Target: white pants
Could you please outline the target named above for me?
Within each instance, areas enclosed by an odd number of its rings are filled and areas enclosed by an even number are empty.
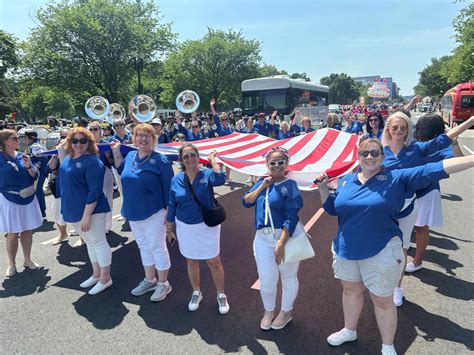
[[[106,227],[105,227],[107,232],[111,230],[112,226],[112,222],[113,200],[113,176],[112,172],[110,168],[105,168],[104,180],[103,185],[103,191],[107,199],[110,208],[110,212],[106,213]]]
[[[298,292],[299,286],[297,275],[299,266],[299,262],[278,265],[275,260],[275,249],[277,240],[272,233],[264,235],[263,230],[257,230],[254,242],[254,254],[256,261],[258,273],[260,281],[260,292],[265,310],[270,312],[274,311],[275,307],[277,291],[278,278],[281,274],[282,286],[282,305],[281,309],[286,312],[291,311]],[[281,233],[281,229],[276,229],[276,235],[278,239]]]
[[[402,232],[403,248],[404,249],[409,249],[410,246],[411,236],[412,233],[414,228],[418,213],[418,208],[417,201],[415,201],[414,208],[412,212],[407,216],[399,219],[398,222],[399,222],[399,226]]]
[[[105,226],[106,213],[100,213],[98,214],[93,214],[90,219],[90,230],[87,232],[83,232],[80,227],[81,221],[73,223],[74,229],[85,242],[87,247],[88,254],[91,262],[97,262],[101,268],[111,265],[112,254],[111,249],[106,239]]]
[[[154,266],[158,270],[168,270],[171,266],[169,254],[166,243],[166,233],[165,222],[166,210],[162,209],[156,213],[144,220],[140,221],[129,221],[132,232],[139,247],[143,266]]]
[[[60,197],[58,198],[53,199],[52,206],[53,218],[55,223],[60,226],[66,226],[66,222],[64,220],[60,211],[61,211],[61,199]]]
[[[121,179],[120,175],[115,167],[112,167],[112,170],[113,176],[118,187],[119,191],[121,195],[122,197],[123,195],[122,188]]]

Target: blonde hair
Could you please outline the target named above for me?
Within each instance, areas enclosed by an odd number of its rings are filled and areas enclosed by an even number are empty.
[[[333,126],[336,124],[340,124],[340,122],[337,114],[333,113],[329,113],[327,117],[327,122],[328,126],[332,127]]]
[[[6,141],[13,135],[18,133],[14,130],[9,129],[5,129],[0,131],[0,147],[1,151],[5,158],[9,157],[6,151]]]
[[[137,132],[140,130],[151,135],[152,137],[153,142],[153,146],[157,145],[156,144],[157,139],[156,135],[155,130],[150,124],[146,123],[141,123],[136,126],[135,127],[133,131],[132,141],[134,144],[137,136]]]
[[[379,146],[381,154],[384,155],[384,151],[383,147],[381,143],[378,139],[374,138],[369,138],[360,143],[359,147],[359,151],[364,150],[369,144],[373,143]]]
[[[404,142],[404,145],[407,146],[411,144],[413,140],[413,126],[411,121],[409,117],[400,111],[396,111],[388,117],[383,132],[381,141],[383,146],[389,146],[392,141],[392,137],[390,132],[390,128],[396,118],[401,119],[406,123],[407,127],[407,131]]]
[[[301,119],[301,123],[302,125],[304,121],[310,122],[309,123],[310,128],[311,126],[311,122],[312,124],[311,119],[307,116],[306,116]]]
[[[76,134],[80,134],[85,137],[88,141],[88,145],[87,152],[93,154],[98,155],[99,153],[93,134],[87,129],[83,127],[77,127],[70,130],[66,139],[66,143],[65,148],[67,154],[71,154],[73,152],[72,145],[72,140]]]

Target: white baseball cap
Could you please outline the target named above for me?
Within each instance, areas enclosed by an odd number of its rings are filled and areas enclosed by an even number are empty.
[[[158,118],[154,118],[151,122],[151,125],[156,124],[162,125],[162,121]]]

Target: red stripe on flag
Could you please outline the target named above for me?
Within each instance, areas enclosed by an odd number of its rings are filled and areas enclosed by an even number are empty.
[[[290,166],[290,171],[300,171],[308,165],[314,164],[318,161],[325,155],[332,145],[336,140],[339,134],[339,131],[333,130],[328,130],[325,135],[321,141],[309,155],[302,161],[296,164]]]

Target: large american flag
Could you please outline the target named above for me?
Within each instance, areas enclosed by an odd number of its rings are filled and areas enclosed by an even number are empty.
[[[325,172],[331,177],[344,176],[357,166],[357,155],[359,140],[358,136],[332,129],[324,128],[304,135],[282,140],[276,140],[257,134],[251,134],[235,133],[222,137],[191,142],[198,148],[201,161],[206,163],[206,156],[214,150],[217,150],[217,161],[222,164],[236,171],[253,176],[263,176],[267,174],[267,169],[265,161],[265,154],[273,147],[280,146],[288,150],[291,158],[287,177],[295,180],[301,190],[311,190],[317,187],[312,183],[318,174]],[[157,152],[176,157],[179,148],[183,143],[158,144]]]

